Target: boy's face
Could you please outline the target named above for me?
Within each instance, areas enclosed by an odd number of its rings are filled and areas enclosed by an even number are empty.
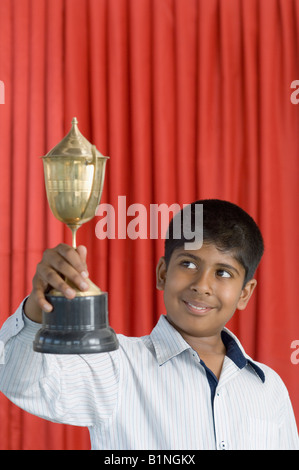
[[[164,291],[164,299],[168,320],[183,336],[202,337],[218,336],[225,325],[233,315],[236,309],[243,310],[246,306],[256,285],[256,281],[252,279],[243,288],[245,269],[231,254],[221,252],[213,245],[204,244],[199,250],[186,250],[182,247],[175,250],[172,255],[167,270],[164,258],[160,259],[157,266],[157,288]]]

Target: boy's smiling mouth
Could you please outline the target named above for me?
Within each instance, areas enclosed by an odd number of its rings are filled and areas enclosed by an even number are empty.
[[[204,315],[210,312],[214,307],[209,305],[208,304],[203,302],[199,302],[194,300],[191,301],[183,300],[183,302],[186,306],[189,311],[198,315]]]

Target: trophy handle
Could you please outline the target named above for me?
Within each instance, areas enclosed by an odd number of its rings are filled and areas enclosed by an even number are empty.
[[[94,195],[95,190],[96,178],[98,171],[98,165],[96,147],[95,145],[92,145],[91,148],[92,157],[91,160],[86,160],[86,164],[91,164],[94,166],[94,170],[92,186],[91,188],[90,195],[86,204],[86,206],[81,218],[84,219],[86,214],[90,208],[91,202]],[[76,235],[77,231],[81,224],[76,225],[70,224],[68,226],[70,229],[72,233],[72,245],[75,250],[77,246],[76,241]],[[100,199],[102,191],[102,186],[100,189],[99,199]],[[102,157],[105,158],[106,160],[106,157]],[[103,170],[104,172],[104,167]]]
[[[93,196],[95,187],[97,171],[98,169],[98,163],[97,161],[96,146],[94,145],[91,146],[92,159],[89,161],[87,161],[87,164],[91,164],[94,166],[94,170],[92,186],[90,193],[90,195],[83,214],[82,217],[83,218],[86,213],[88,208],[89,208],[91,200]],[[102,189],[101,187],[100,191],[100,195],[101,195]]]

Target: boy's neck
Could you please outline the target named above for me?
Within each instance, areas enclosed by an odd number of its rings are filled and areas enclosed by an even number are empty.
[[[221,338],[221,334],[215,336],[205,337],[196,337],[180,332],[187,343],[197,352],[200,357],[212,355],[213,356],[218,355],[225,356],[226,352],[225,346]]]
[[[205,364],[214,374],[217,378],[219,380],[221,373],[224,360],[226,353],[226,349],[220,337],[220,338],[202,338],[189,341],[185,337],[185,339],[190,345],[197,353],[199,357]]]
[[[221,332],[215,335],[207,337],[198,337],[192,336],[181,330],[175,325],[173,325],[179,332],[185,340],[191,347],[195,351],[196,351],[199,357],[212,372],[214,373],[218,380],[220,376],[225,355],[226,355],[226,348],[222,340],[221,336]]]

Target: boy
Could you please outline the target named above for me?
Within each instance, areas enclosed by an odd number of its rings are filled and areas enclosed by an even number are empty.
[[[0,338],[5,345],[5,356],[0,367],[0,389],[14,402],[28,411],[49,420],[89,427],[92,449],[299,449],[298,434],[287,390],[278,375],[267,366],[257,363],[247,356],[238,340],[225,326],[236,310],[245,308],[256,286],[253,276],[263,253],[263,242],[259,229],[251,217],[236,205],[221,200],[204,200],[191,204],[193,229],[197,229],[194,216],[196,204],[203,204],[203,245],[192,250],[186,250],[184,236],[178,239],[174,234],[174,222],[170,223],[168,236],[165,241],[165,256],[160,259],[157,266],[157,288],[164,291],[166,316],[162,315],[150,335],[142,338],[129,338],[119,335],[119,349],[110,353],[75,356],[59,356],[33,353],[32,342],[41,321],[41,308],[51,310],[44,297],[44,292],[49,284],[71,298],[74,294],[63,280],[59,272],[84,290],[87,271],[85,262],[86,250],[81,247],[76,251],[65,245],[46,251],[33,279],[33,289],[24,306],[24,315],[21,306],[14,315],[7,320],[0,333]]]

